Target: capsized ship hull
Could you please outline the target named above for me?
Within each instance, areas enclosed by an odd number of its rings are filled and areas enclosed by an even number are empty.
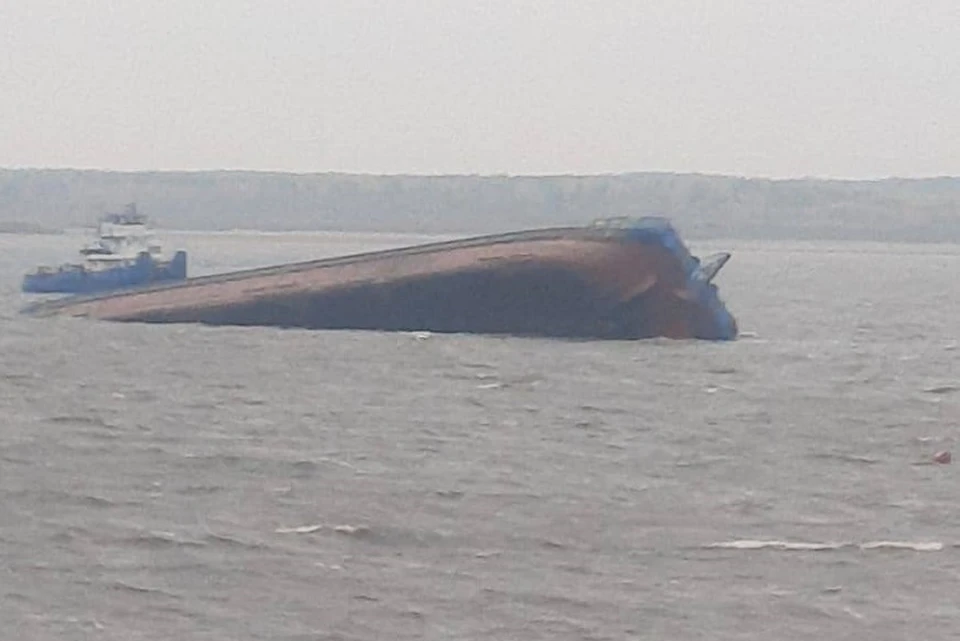
[[[589,226],[522,231],[189,279],[178,283],[38,304],[25,311],[38,316],[75,316],[117,321],[291,327],[315,329],[353,329],[474,333],[559,337],[626,339],[658,337],[730,340],[737,336],[737,323],[721,301],[712,279],[730,256],[722,253],[702,263],[690,254],[668,221],[657,218],[600,222]]]
[[[186,252],[178,251],[170,260],[162,261],[154,258],[146,252],[140,254],[135,260],[118,262],[118,264],[98,269],[91,269],[84,265],[66,265],[53,270],[39,270],[25,275],[22,281],[21,290],[26,293],[50,293],[87,294],[107,292],[161,282],[186,280],[187,268]]]

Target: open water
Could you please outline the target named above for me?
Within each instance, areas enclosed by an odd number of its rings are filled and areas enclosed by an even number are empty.
[[[746,243],[694,245],[694,250],[733,249],[734,256],[717,281],[745,336],[736,342],[585,342],[469,336],[140,325],[21,317],[19,277],[36,264],[74,257],[80,236],[0,236],[0,637],[7,639],[534,640],[705,639],[945,639],[960,636],[960,464],[931,464],[935,452],[955,449],[960,425],[960,246]],[[200,274],[417,242],[420,238],[349,235],[179,234],[166,241],[189,248],[193,273]]]

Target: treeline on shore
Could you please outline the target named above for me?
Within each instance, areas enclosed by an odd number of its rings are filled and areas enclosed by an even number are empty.
[[[191,230],[255,229],[268,231],[323,230],[429,233],[487,233],[537,227],[587,223],[596,218],[654,215],[669,217],[685,236],[693,238],[793,239],[960,242],[960,177],[855,181],[811,179],[775,180],[692,174],[645,173],[587,176],[389,176],[326,173],[302,174],[241,171],[128,172],[58,169],[0,169],[0,230],[43,231],[92,225],[104,211],[120,211],[126,202],[133,202],[161,228]]]

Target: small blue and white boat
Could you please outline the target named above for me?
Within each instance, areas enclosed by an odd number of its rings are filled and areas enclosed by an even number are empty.
[[[187,256],[185,251],[177,251],[171,258],[164,258],[161,245],[155,240],[147,218],[137,212],[135,204],[129,204],[123,213],[106,215],[99,221],[97,238],[79,251],[84,258],[82,263],[62,265],[58,267],[41,267],[24,276],[21,289],[27,293],[53,293],[86,294],[97,293],[160,282],[185,280],[187,276]]]

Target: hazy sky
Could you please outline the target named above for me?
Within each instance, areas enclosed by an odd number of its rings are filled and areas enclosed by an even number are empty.
[[[758,176],[817,176],[854,177],[960,175],[960,8],[959,0],[483,0],[0,0],[0,166],[88,167],[129,170],[235,168],[310,172],[539,174],[644,171],[712,172]]]

